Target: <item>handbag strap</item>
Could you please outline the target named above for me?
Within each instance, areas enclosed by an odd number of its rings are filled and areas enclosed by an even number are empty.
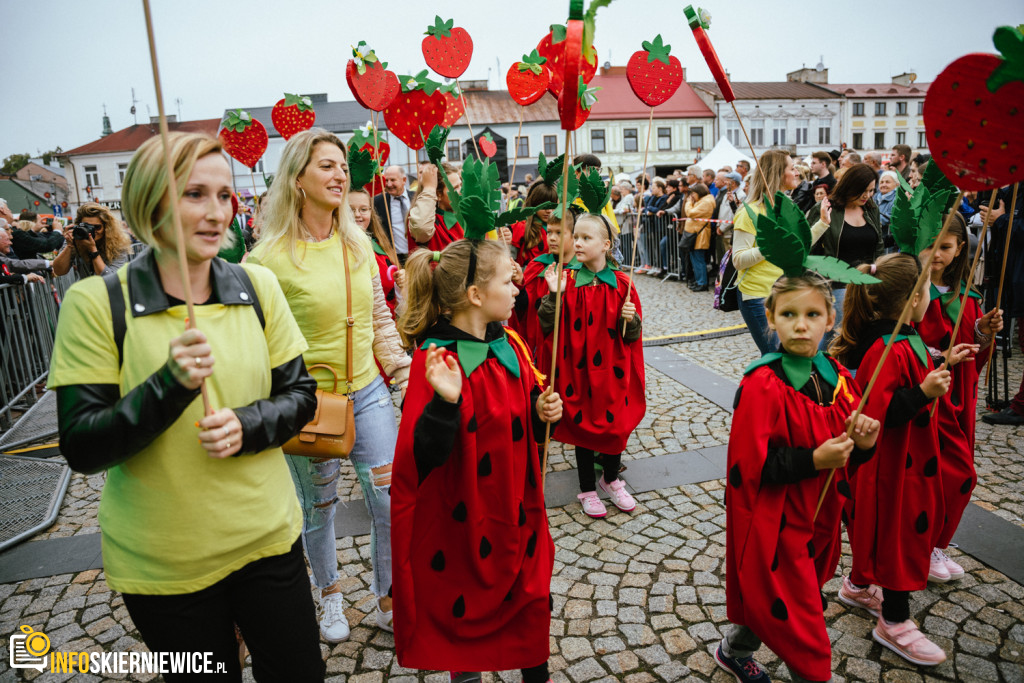
[[[355,323],[352,311],[352,293],[350,267],[344,238],[340,239],[342,249],[346,287],[346,320],[347,324],[346,345],[346,394],[351,395],[352,391],[353,374],[353,336]]]

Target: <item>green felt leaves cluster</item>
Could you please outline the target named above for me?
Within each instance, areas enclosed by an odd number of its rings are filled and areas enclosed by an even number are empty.
[[[297,106],[300,111],[308,111],[312,110],[312,100],[307,96],[285,93],[285,106]]]
[[[611,183],[605,184],[598,169],[592,167],[587,174],[581,174],[579,181],[579,197],[589,213],[597,215],[601,213],[603,208],[610,199]]]
[[[684,14],[688,22],[689,27],[693,30],[698,28],[706,30],[710,28],[710,15],[706,10],[699,8],[695,9],[692,5],[688,5],[684,10]]]
[[[989,91],[995,93],[1006,84],[1016,81],[1024,81],[1024,24],[1016,27],[1004,26],[997,28],[993,37],[994,44],[1001,54],[1003,61],[992,73],[987,80],[986,84]]]
[[[409,75],[399,77],[402,92],[410,92],[414,90],[421,90],[428,96],[432,94],[443,87],[441,83],[433,80],[428,77],[429,70],[425,69],[413,76]]]
[[[581,108],[589,111],[598,100],[596,93],[603,88],[598,86],[592,87],[585,83],[581,75],[578,82],[578,95]]]
[[[373,157],[369,149],[362,150],[354,140],[349,143],[348,150],[348,159],[350,179],[350,187],[355,188],[361,188],[370,183],[380,170],[379,164]]]
[[[352,53],[357,65],[357,70],[360,75],[365,74],[368,63],[374,63],[379,61],[373,49],[369,48],[365,41],[360,41],[357,45],[352,47]],[[387,64],[383,63],[381,68],[386,68]]]
[[[555,217],[561,219],[563,212],[563,206],[572,204],[578,195],[579,189],[579,181],[575,172],[568,172],[567,187],[563,188],[562,176],[565,162],[565,155],[560,155],[549,163],[541,152],[538,158],[538,172],[545,184],[556,189],[560,201],[554,211]],[[563,191],[566,195],[565,202],[561,202]],[[575,171],[575,167],[570,170]]]
[[[591,63],[596,63],[597,56],[593,45],[596,26],[596,16],[597,12],[600,8],[609,6],[614,0],[591,0],[590,4],[586,12],[583,16],[584,25],[582,38],[583,50],[583,55],[586,60]]]
[[[454,26],[454,19],[444,20],[438,15],[436,15],[433,26],[428,26],[425,35],[433,36],[439,40],[443,37],[449,37]]]
[[[237,109],[229,113],[222,123],[223,127],[234,132],[239,133],[243,132],[248,126],[252,124],[252,116],[247,112],[241,109]]]
[[[656,60],[660,61],[667,65],[670,64],[669,58],[671,46],[663,44],[662,36],[658,34],[653,41],[642,41],[642,49],[648,52],[647,59],[648,63],[652,63]]]
[[[538,76],[542,71],[542,65],[547,62],[547,58],[540,56],[535,48],[529,55],[524,54],[522,60],[517,63],[517,67],[520,72],[530,71]]]
[[[956,204],[959,194],[958,190],[940,169],[936,163],[929,162],[924,165],[924,169],[922,175],[922,184],[926,186],[932,194],[944,191],[948,191],[948,198],[943,213],[947,213]]]
[[[901,186],[897,192],[890,220],[890,231],[901,252],[916,255],[933,244],[941,229],[943,218],[951,199],[955,201],[956,190],[951,183],[942,184],[932,176],[934,190],[922,181],[914,191],[901,175],[896,174]]]

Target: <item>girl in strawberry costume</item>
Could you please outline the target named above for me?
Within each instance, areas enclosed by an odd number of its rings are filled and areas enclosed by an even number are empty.
[[[530,186],[524,205],[526,207],[536,207],[550,203],[552,208],[537,211],[533,216],[513,224],[502,236],[511,246],[514,258],[519,265],[525,268],[533,259],[549,251],[546,236],[546,225],[553,212],[553,207],[559,201],[556,183],[561,174],[561,164],[560,160],[564,160],[564,155],[558,157],[551,164],[547,164],[542,153],[539,159],[538,168],[542,177]]]

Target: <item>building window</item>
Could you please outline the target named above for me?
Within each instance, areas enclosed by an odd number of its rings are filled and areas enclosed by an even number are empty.
[[[703,150],[704,144],[703,127],[690,127],[690,150]]]
[[[417,162],[420,163],[429,161],[429,157],[425,148],[422,148],[417,151]]]
[[[638,129],[634,128],[625,128],[623,132],[623,148],[624,152],[638,152]]]
[[[896,102],[896,114],[899,116],[903,116],[907,115],[908,111],[908,102]]]
[[[854,102],[852,106],[853,106],[853,110],[852,115],[855,116],[864,116],[864,102]]]
[[[919,116],[923,115],[924,103],[923,99],[916,104],[918,104],[917,109],[917,115]]]
[[[927,148],[927,141],[926,132],[920,131],[918,132],[917,147],[920,148]]]
[[[672,149],[671,128],[667,127],[659,127],[657,131],[658,137],[658,151],[669,151]]]
[[[544,135],[544,154],[549,157],[557,156],[557,135]]]
[[[764,120],[756,120],[751,122],[749,134],[751,138],[751,144],[755,147],[764,147]]]
[[[876,132],[874,135],[874,148],[879,150],[886,148],[885,141],[885,132]]]
[[[896,132],[896,145],[906,144],[906,132]]]
[[[128,163],[118,163],[118,186],[123,185],[126,172],[128,167]]]
[[[603,153],[606,151],[605,146],[605,131],[602,129],[591,129],[591,153]]]
[[[809,119],[796,119],[796,145],[804,145],[808,144],[808,137]]]
[[[831,120],[822,118],[823,119],[819,119],[818,144],[831,144]]]
[[[529,136],[518,136],[516,139],[517,151],[516,153],[519,158],[530,157],[529,144]]]
[[[447,157],[449,162],[457,162],[461,161],[461,144],[459,140],[449,138],[447,141]]]
[[[260,159],[252,170],[255,173],[264,173],[264,164],[263,159]]]
[[[726,136],[730,143],[737,147],[741,145],[741,133],[738,120],[726,120]]]
[[[886,116],[886,102],[875,102],[875,116]]]
[[[97,166],[84,166],[83,169],[85,176],[85,182],[87,187],[96,188],[101,186],[100,180],[97,168]]]
[[[775,120],[773,128],[773,146],[785,146],[787,143],[786,139],[787,127],[787,121],[783,119],[784,120]]]
[[[853,133],[852,137],[853,141],[852,145],[855,150],[863,149],[863,133]]]

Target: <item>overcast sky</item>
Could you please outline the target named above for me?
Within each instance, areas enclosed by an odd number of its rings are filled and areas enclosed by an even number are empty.
[[[490,78],[492,88],[504,88],[504,72],[545,35],[548,25],[566,19],[567,0],[386,0],[372,3],[347,0],[251,0],[231,3],[202,0],[151,0],[167,114],[181,113],[182,120],[220,118],[226,108],[271,105],[287,93],[327,92],[331,101],[352,99],[343,73],[351,45],[365,39],[396,73],[414,73],[425,67],[420,46],[426,28],[438,13],[470,31],[476,48],[464,80]],[[703,5],[712,15],[711,39],[734,81],[783,80],[787,71],[816,64],[822,55],[832,83],[887,82],[891,76],[914,68],[921,82],[930,81],[947,63],[968,52],[994,52],[990,37],[998,25],[1024,23],[1024,3],[1020,0],[911,0],[883,3],[841,0],[795,3],[709,0]],[[5,44],[0,69],[3,105],[0,109],[0,160],[12,153],[37,153],[59,146],[67,150],[99,138],[104,103],[115,131],[133,124],[131,88],[135,89],[139,122],[157,113],[141,0],[0,0],[0,26]],[[598,13],[596,43],[601,61],[621,65],[658,30],[683,64],[689,81],[710,80],[710,75],[682,13],[686,1],[618,0]]]

